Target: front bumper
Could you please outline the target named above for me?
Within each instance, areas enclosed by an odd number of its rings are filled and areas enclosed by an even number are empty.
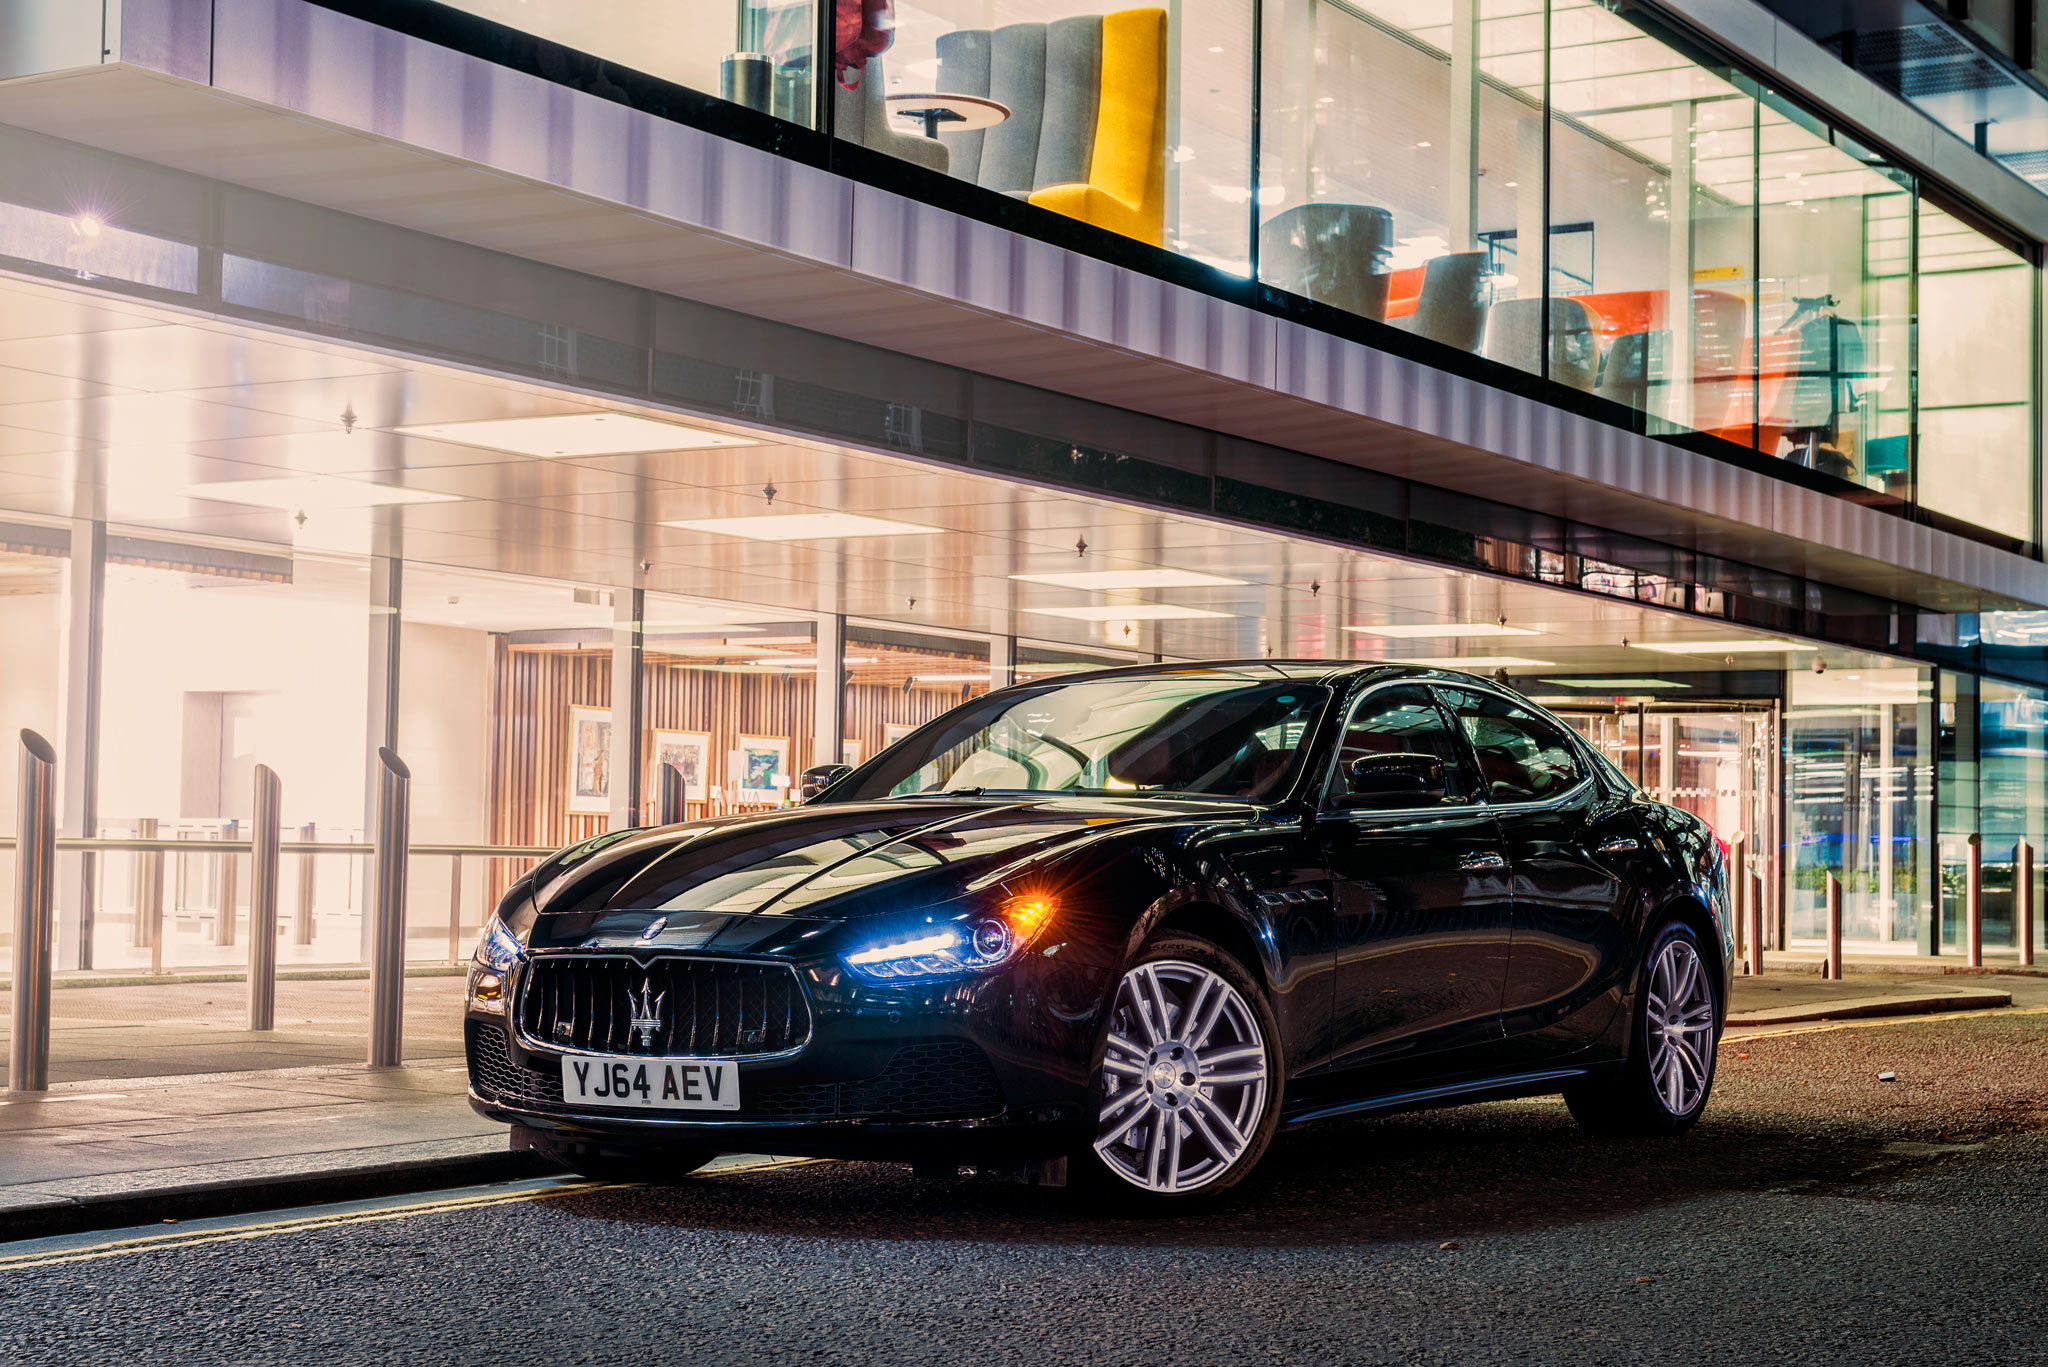
[[[1041,959],[986,978],[880,988],[854,981],[829,962],[797,965],[812,1012],[812,1034],[791,1056],[739,1061],[740,1109],[732,1112],[613,1111],[563,1102],[560,1053],[512,1029],[507,1015],[470,1010],[465,1024],[471,1104],[480,1114],[540,1135],[610,1147],[709,1146],[725,1152],[760,1151],[801,1156],[997,1161],[1058,1156],[1085,1137],[1096,1012],[1070,1009],[1095,995],[1095,985],[1075,983],[1072,967]]]

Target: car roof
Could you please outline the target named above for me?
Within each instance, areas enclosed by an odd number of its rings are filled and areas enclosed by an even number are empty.
[[[1377,678],[1409,678],[1447,682],[1475,682],[1492,685],[1493,680],[1468,672],[1410,665],[1394,665],[1369,661],[1287,660],[1258,659],[1144,664],[1110,668],[1035,682],[1054,682],[1062,679],[1155,677],[1184,679],[1194,677],[1240,680],[1246,682],[1297,680],[1334,683],[1371,676]]]

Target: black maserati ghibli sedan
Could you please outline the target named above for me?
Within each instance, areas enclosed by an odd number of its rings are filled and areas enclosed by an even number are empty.
[[[467,979],[466,1034],[472,1106],[514,1126],[512,1140],[586,1175],[667,1181],[725,1152],[860,1157],[1082,1185],[1161,1209],[1217,1196],[1253,1170],[1280,1127],[1366,1112],[1561,1092],[1580,1123],[1603,1132],[1678,1133],[1697,1120],[1711,1087],[1732,959],[1721,852],[1704,821],[1649,799],[1568,727],[1512,690],[1463,673],[1381,665],[1267,662],[1119,669],[1006,688],[962,704],[855,768],[823,774],[824,788],[797,808],[610,833],[559,851],[513,886],[487,924]]]

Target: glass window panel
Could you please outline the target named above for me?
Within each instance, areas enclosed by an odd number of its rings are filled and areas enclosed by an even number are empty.
[[[769,611],[650,593],[646,600],[644,662],[643,814],[650,823],[659,816],[661,765],[673,762],[683,773],[686,818],[782,804],[816,758],[816,695],[819,661],[815,627],[810,621],[778,622]],[[777,774],[789,781],[785,787],[774,784]]]
[[[1911,313],[1909,283],[1912,196],[1908,180],[1854,145],[1840,145],[1803,116],[1767,105],[1763,111],[1759,234],[1761,245],[1758,447],[1761,452],[1904,498],[1910,489],[1909,448],[1911,387],[1907,382]]]
[[[34,730],[55,745],[61,745],[60,663],[66,634],[69,570],[64,533],[56,528],[19,528],[0,523],[0,640],[6,641],[4,666],[0,666],[0,737],[5,740],[8,778],[0,784],[0,834],[19,835],[18,795],[19,735],[24,728]],[[14,849],[0,849],[0,887],[6,888],[9,933],[0,945],[0,971],[11,972],[13,900],[16,872]],[[69,958],[60,949],[59,964]],[[60,873],[68,863],[60,859]]]
[[[852,626],[847,632],[845,644],[844,760],[849,763],[861,763],[957,705],[988,692],[992,683],[990,651],[986,641]]]
[[[746,105],[805,126],[813,123],[812,56],[817,30],[816,10],[811,0],[775,3],[747,0],[709,4],[679,4],[640,0],[442,0],[453,7],[646,75]]]
[[[2016,846],[2023,840],[2034,846],[2037,868],[2048,832],[2048,813],[2043,800],[2048,791],[2048,693],[1985,679],[1979,689],[1977,784],[1977,828],[1980,834],[1983,877],[1983,939],[1989,953],[2014,944]]]
[[[1833,872],[1843,883],[1844,939],[1911,954],[1928,925],[1933,783],[1931,680],[1927,671],[1904,666],[1790,676],[1785,759],[1787,889],[1785,894],[1787,947],[1811,951],[1825,939],[1825,876]]]
[[[1168,8],[1115,8],[1098,0],[897,0],[893,7],[862,0],[839,0],[834,127],[840,137],[1134,239],[1174,250],[1239,276],[1248,272],[1251,98],[1251,6],[1220,0],[1195,0]],[[893,27],[877,26],[876,15],[893,17]]]
[[[2025,541],[2033,539],[2033,272],[2023,258],[1924,200],[1919,208],[1919,319],[1918,342],[1919,499],[1923,506]]]
[[[1748,446],[1753,432],[1754,154],[1757,103],[1726,70],[1709,69],[1591,0],[1557,0],[1551,18],[1552,375],[1642,412],[1649,432],[1706,431]]]
[[[372,618],[370,562],[353,556],[231,551],[156,541],[117,543],[106,572],[99,779],[99,826],[105,835],[189,841],[192,853],[111,856],[103,864],[94,949],[95,967],[133,969],[239,965],[248,961],[248,857],[207,854],[209,842],[250,837],[256,764],[278,773],[286,838],[346,842],[364,839],[369,640]],[[300,855],[288,860],[280,885],[279,965],[361,962],[365,903],[360,859]],[[152,945],[152,908],[161,906],[161,942]]]
[[[1345,7],[1311,0],[1274,0],[1264,8],[1260,211],[1261,278],[1281,288],[1427,338],[1532,370],[1541,369],[1541,269],[1520,258],[1520,243],[1541,235],[1542,101],[1542,5],[1528,0],[1368,0]]]
[[[1082,651],[1019,640],[1016,646],[1013,676],[1016,683],[1040,682],[1064,676],[1151,662],[1153,657],[1148,655],[1123,657]]]

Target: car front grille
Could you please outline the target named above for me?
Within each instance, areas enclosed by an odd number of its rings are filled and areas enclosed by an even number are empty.
[[[803,1047],[812,1030],[808,999],[791,965],[658,955],[644,960],[627,955],[577,955],[534,958],[524,972],[518,1006],[519,1033],[539,1045],[573,1051],[623,1055],[744,1057],[783,1054]]]
[[[1002,1089],[981,1049],[967,1040],[938,1040],[902,1046],[878,1076],[851,1083],[742,1083],[741,1110],[708,1117],[723,1121],[931,1120],[980,1118],[997,1113],[1004,1107]],[[471,1020],[466,1032],[470,1085],[480,1099],[529,1110],[559,1110],[565,1107],[558,1066],[554,1056],[541,1056],[544,1068],[530,1068],[514,1061],[505,1032],[494,1025]]]

